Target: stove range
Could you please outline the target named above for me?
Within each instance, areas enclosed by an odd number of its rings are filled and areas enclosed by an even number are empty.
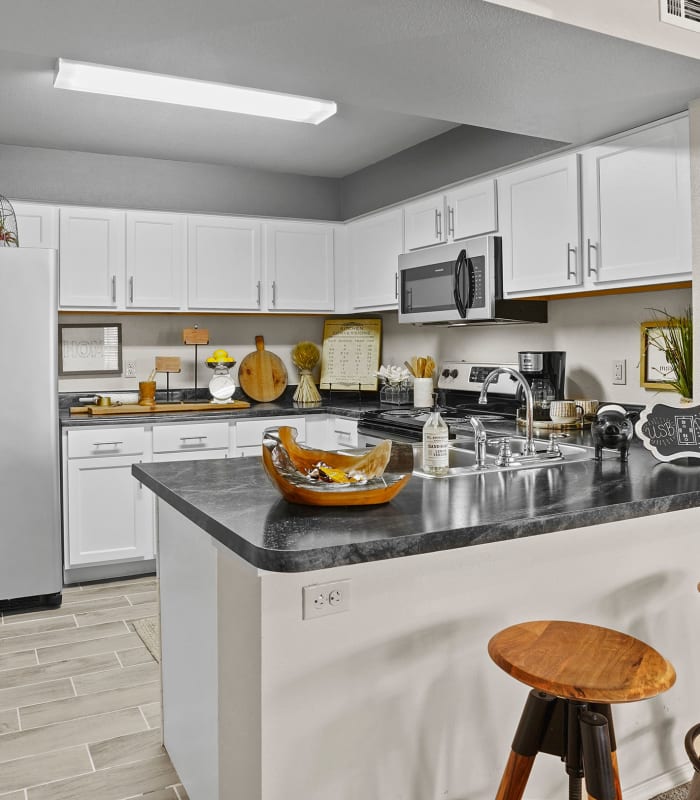
[[[446,361],[441,366],[437,385],[440,413],[450,429],[450,438],[471,432],[470,416],[478,416],[483,422],[515,419],[519,402],[516,398],[519,384],[510,376],[503,373],[490,385],[486,405],[478,405],[478,398],[484,380],[490,371],[498,366],[510,366],[518,368],[516,364],[478,363],[459,361]],[[422,437],[422,429],[429,416],[429,410],[409,407],[393,407],[387,406],[377,410],[365,412],[358,423],[358,431],[361,445],[373,444],[385,438],[408,442],[419,442]]]

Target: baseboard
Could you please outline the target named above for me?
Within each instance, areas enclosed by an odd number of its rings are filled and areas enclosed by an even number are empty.
[[[147,574],[152,574],[156,572],[156,563],[155,559],[82,567],[64,568],[64,585],[68,585],[92,581],[124,578],[127,579]]]
[[[623,787],[623,797],[627,800],[649,800],[659,794],[670,790],[691,780],[693,773],[693,768],[690,763],[686,763],[671,770],[634,786],[630,787]]]

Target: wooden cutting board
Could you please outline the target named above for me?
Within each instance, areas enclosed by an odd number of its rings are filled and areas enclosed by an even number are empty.
[[[98,416],[103,415],[138,414],[168,413],[181,412],[228,410],[250,408],[250,402],[237,400],[225,403],[193,402],[167,403],[157,403],[153,405],[126,404],[106,406],[90,405],[70,408],[70,414],[85,414]]]
[[[252,399],[261,402],[269,402],[275,400],[281,396],[286,388],[288,379],[287,371],[281,359],[276,355],[265,350],[263,336],[255,336],[256,350],[244,357],[239,366],[238,377],[240,388]]]

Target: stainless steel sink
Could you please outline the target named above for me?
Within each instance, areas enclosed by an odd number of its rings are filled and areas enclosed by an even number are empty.
[[[540,469],[594,459],[594,449],[578,445],[558,443],[561,456],[553,457],[547,453],[549,441],[535,440],[538,453],[534,456],[521,456],[520,451],[525,437],[513,436],[510,440],[515,462],[507,466],[498,466],[496,462],[500,448],[499,438],[487,440],[485,467],[477,470],[473,439],[457,440],[451,441],[449,445],[449,464],[447,477],[452,477],[528,469]],[[423,472],[422,455],[422,444],[414,446],[414,474],[423,477],[434,477]]]

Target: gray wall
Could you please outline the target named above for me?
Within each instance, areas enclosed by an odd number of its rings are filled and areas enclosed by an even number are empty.
[[[138,208],[174,211],[338,220],[340,215],[338,179],[301,176],[247,168],[98,154],[6,145],[0,145],[0,193],[13,199],[126,208]]]
[[[539,155],[565,145],[566,143],[471,126],[463,125],[425,141],[343,178],[341,182],[341,218],[347,219],[465,179]]]
[[[341,179],[294,175],[247,168],[26,147],[0,144],[0,193],[13,199],[138,209],[338,220],[346,219],[554,149],[564,143],[468,126],[460,126]]]

